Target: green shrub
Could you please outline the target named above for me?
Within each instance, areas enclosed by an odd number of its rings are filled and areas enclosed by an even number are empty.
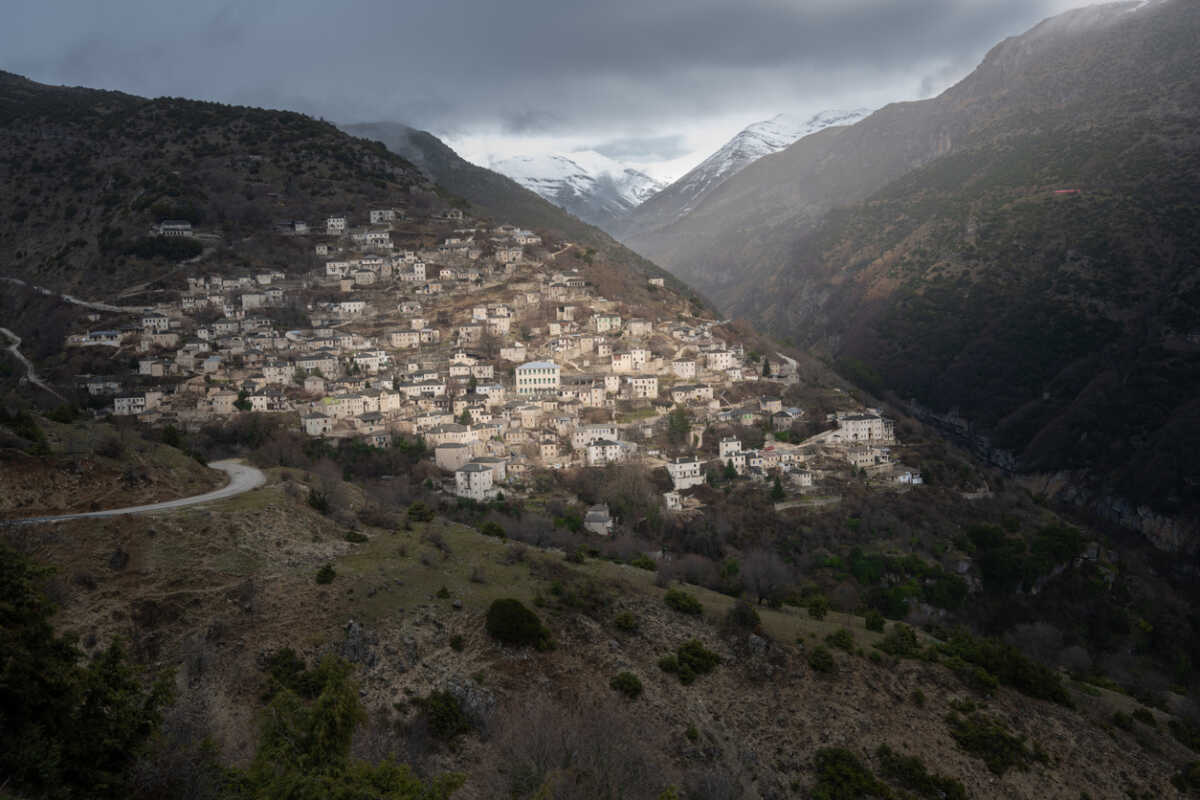
[[[631,699],[635,699],[640,696],[643,690],[643,684],[637,676],[630,672],[625,671],[618,674],[611,679],[610,684],[611,688],[622,693]]]
[[[663,671],[677,675],[681,683],[686,685],[693,683],[697,676],[711,672],[720,662],[719,655],[703,646],[698,640],[692,639],[680,646],[674,654],[669,654],[659,659],[658,665]]]
[[[810,667],[816,672],[827,674],[831,674],[836,672],[836,663],[832,654],[825,646],[817,646],[808,653],[807,660]]]
[[[443,584],[436,593],[436,597],[440,599],[450,599],[451,594],[447,587]]]
[[[480,532],[485,535],[495,537],[503,540],[507,538],[507,534],[503,527],[493,521],[487,521],[480,528]]]
[[[502,643],[517,646],[531,646],[540,650],[550,648],[550,633],[536,614],[515,598],[506,598],[494,601],[487,612],[486,629],[491,636]]]
[[[643,553],[639,553],[630,560],[630,565],[648,571],[656,571],[657,567],[657,563],[650,557]]]
[[[896,622],[881,641],[875,645],[881,650],[896,657],[913,657],[921,650],[915,631],[909,626]]]
[[[924,707],[926,703],[926,697],[924,693],[921,689],[914,689],[910,695],[910,699],[913,704],[918,707]]]
[[[1134,726],[1134,721],[1131,715],[1118,711],[1113,713],[1111,718],[1114,725],[1123,730],[1131,730]]]
[[[883,777],[905,789],[915,793],[920,797],[937,798],[944,800],[966,800],[967,794],[962,783],[954,779],[929,772],[921,760],[914,756],[903,756],[893,751],[886,745],[880,745],[877,751]]]
[[[308,505],[323,515],[328,515],[331,510],[331,505],[328,493],[314,489],[310,489],[307,499]]]
[[[823,748],[816,752],[814,758],[814,769],[817,779],[810,796],[814,800],[854,800],[858,798],[892,798],[893,794],[889,788],[875,777],[871,771],[851,752],[844,748]]]
[[[618,613],[613,621],[614,626],[619,630],[628,633],[633,633],[639,630],[640,624],[637,618],[629,611]]]
[[[431,734],[438,739],[449,740],[463,733],[469,732],[472,726],[458,699],[447,691],[435,691],[422,701],[422,705],[427,725]]]
[[[1045,756],[1029,748],[1022,737],[1012,735],[1000,722],[977,713],[964,717],[952,712],[947,718],[951,735],[962,750],[984,762],[990,771],[999,776],[1011,768],[1023,770],[1035,761],[1044,760]]]
[[[939,648],[944,654],[957,657],[984,670],[1001,684],[1007,685],[1030,697],[1052,701],[1068,707],[1072,707],[1072,701],[1057,672],[1028,658],[1013,646],[995,639],[975,636],[961,629],[954,632],[947,643]]]
[[[852,632],[845,628],[840,628],[839,630],[826,636],[825,641],[830,646],[850,652],[854,649],[854,637]]]
[[[690,724],[685,731],[685,736],[689,741],[694,743],[698,741],[700,736],[699,730],[697,728],[694,724]]]
[[[465,644],[464,636],[457,634],[452,636],[449,642],[450,646],[454,651],[459,652],[463,651]]]
[[[348,531],[344,537],[347,542],[354,543],[364,543],[368,541],[368,537],[366,535],[353,531]]]
[[[874,609],[869,609],[864,618],[864,623],[867,630],[879,632],[883,632],[886,621],[882,614],[878,611]]]
[[[667,606],[681,613],[697,616],[703,614],[703,608],[699,601],[691,594],[677,589],[671,589],[666,592],[664,600]]]
[[[952,656],[944,662],[963,682],[967,686],[985,696],[992,697],[998,686],[998,679],[985,669],[977,665],[967,663],[957,656]]]
[[[423,502],[417,501],[410,506],[407,513],[407,519],[411,522],[428,522],[434,519],[434,512]]]
[[[331,583],[336,576],[336,572],[332,564],[326,564],[319,569],[316,575],[316,582],[323,585]]]
[[[822,594],[818,594],[810,598],[807,605],[808,614],[811,618],[819,620],[824,619],[830,610],[830,604],[827,598]]]

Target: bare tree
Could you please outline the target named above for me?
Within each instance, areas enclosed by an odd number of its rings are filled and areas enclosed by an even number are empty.
[[[748,552],[742,562],[741,571],[745,586],[750,591],[754,593],[760,606],[764,601],[776,602],[781,599],[781,595],[791,581],[791,571],[778,555],[771,551],[756,549]]]

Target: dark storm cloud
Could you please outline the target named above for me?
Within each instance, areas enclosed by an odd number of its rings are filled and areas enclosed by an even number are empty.
[[[293,108],[339,120],[396,119],[446,130],[465,129],[486,122],[512,133],[558,132],[627,124],[649,118],[686,119],[739,108],[783,107],[813,93],[848,93],[888,83],[912,94],[932,90],[969,69],[990,45],[1063,8],[1064,0],[632,0],[573,2],[569,0],[353,0],[339,4],[306,0],[169,4],[139,0],[21,3],[14,22],[0,31],[0,66],[42,81],[114,88],[149,95],[171,94]]]

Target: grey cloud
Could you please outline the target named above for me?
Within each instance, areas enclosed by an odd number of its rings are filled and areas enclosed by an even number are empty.
[[[688,150],[683,135],[667,135],[663,136],[614,139],[590,148],[614,160],[637,162],[670,160],[687,154]]]
[[[848,95],[885,85],[909,93],[923,84],[929,92],[944,82],[940,73],[948,63],[964,71],[1002,37],[1020,32],[1058,9],[1064,0],[688,0],[508,0],[504,3],[469,0],[356,0],[334,5],[313,0],[242,3],[197,1],[172,7],[170,14],[148,0],[53,0],[23,4],[15,23],[0,31],[0,66],[40,80],[292,108],[341,120],[393,118],[424,127],[460,130],[487,123],[514,134],[629,129],[649,120],[689,120],[719,113],[803,106],[807,97],[835,92]],[[609,147],[670,151],[672,145],[632,139],[607,143]]]

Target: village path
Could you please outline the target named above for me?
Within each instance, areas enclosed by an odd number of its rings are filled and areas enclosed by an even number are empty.
[[[38,377],[33,365],[19,350],[22,339],[9,329],[0,326],[0,333],[9,339],[10,343],[7,348],[17,360],[23,364],[26,370],[26,379],[29,383],[45,390],[65,402],[65,398]]]
[[[259,469],[243,464],[236,460],[225,460],[208,463],[209,467],[223,471],[230,476],[230,483],[224,487],[207,493],[190,497],[144,505],[92,512],[11,520],[5,524],[18,524],[58,522],[74,519],[111,517],[175,509],[233,497],[250,491],[263,485],[266,480],[265,474]]]
[[[548,255],[548,260],[553,260],[559,255],[560,255],[576,245],[568,242],[560,250]]]

